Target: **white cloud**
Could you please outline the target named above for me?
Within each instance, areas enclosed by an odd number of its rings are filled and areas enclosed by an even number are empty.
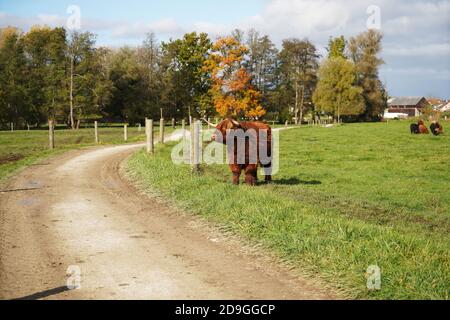
[[[408,46],[428,40],[435,42],[440,41],[444,42],[450,40],[449,31],[450,1],[429,1],[421,0],[417,1],[401,0],[394,1],[384,0],[362,0],[358,1],[342,0],[272,0],[267,2],[264,8],[259,14],[248,17],[234,24],[219,24],[207,21],[196,22],[184,29],[207,32],[212,36],[223,35],[236,28],[247,30],[253,28],[265,34],[269,34],[276,43],[280,44],[282,39],[294,37],[301,38],[309,38],[319,45],[325,46],[330,36],[336,36],[342,34],[348,37],[367,30],[366,23],[368,19],[367,8],[374,4],[379,6],[381,11],[381,30],[384,34],[388,45],[401,39],[401,44]]]
[[[68,16],[55,15],[43,14],[39,14],[35,16],[29,17],[22,17],[8,14],[4,12],[0,12],[0,27],[10,26],[14,26],[19,28],[25,31],[35,25],[46,25],[50,27],[66,27]],[[92,19],[82,18],[81,22],[81,26],[83,30],[88,30],[94,32],[109,30],[118,24],[114,21],[108,21],[97,19]]]
[[[383,11],[384,12],[385,20],[383,26],[383,31],[388,35],[394,36],[399,35],[404,35],[413,37],[424,36],[432,36],[436,30],[442,29],[441,36],[448,35],[450,24],[449,25],[450,9],[450,1],[431,1],[426,2],[422,1],[399,1],[396,6],[386,6]]]
[[[302,38],[307,37],[319,37],[323,40],[328,38],[331,34],[345,33],[348,23],[351,19],[354,4],[348,3],[344,5],[344,0],[333,1],[323,0],[272,0],[267,3],[262,12],[256,15],[250,16],[243,20],[234,24],[219,24],[212,22],[205,21],[195,22],[192,26],[185,28],[209,33],[213,37],[226,34],[236,28],[244,30],[255,29],[262,33],[270,35],[276,43],[280,44],[282,39],[294,37]],[[365,14],[366,6],[361,10]]]
[[[40,24],[45,24],[51,26],[59,26],[64,24],[66,20],[66,19],[62,17],[57,15],[40,14],[36,16]]]
[[[254,28],[268,34],[273,34],[279,37],[308,37],[323,33],[331,33],[336,32],[345,28],[351,17],[351,11],[348,6],[343,6],[342,1],[308,0],[272,0],[266,7],[261,14],[253,17],[246,22],[241,23],[244,28]]]
[[[441,56],[450,56],[450,43],[436,43],[432,44],[425,44],[418,46],[403,46],[389,47],[384,50],[384,53],[388,56],[399,56],[403,57],[408,56],[412,57],[423,56],[436,56],[434,57]]]
[[[208,33],[211,37],[215,37],[224,35],[228,33],[229,33],[232,28],[231,26],[228,26],[216,24],[209,22],[205,22],[201,21],[199,22],[195,22],[192,27],[191,30],[199,32],[204,32]]]
[[[119,26],[112,29],[112,36],[115,37],[127,38],[128,37],[143,37],[146,33],[153,32],[157,34],[170,35],[178,36],[184,32],[183,28],[173,19],[168,18],[149,23],[145,23],[137,22],[131,23],[125,22],[120,24]]]
[[[402,76],[415,77],[424,77],[433,78],[439,80],[450,80],[450,70],[442,69],[439,70],[431,68],[417,67],[412,67],[408,68],[384,68],[380,71],[383,73],[388,73]]]
[[[219,24],[209,20],[194,21],[187,25],[181,25],[175,19],[167,18],[151,22],[137,21],[105,21],[98,19],[87,19],[82,17],[82,28],[93,32],[108,30],[112,36],[122,38],[143,36],[150,31],[164,35],[177,36],[182,33],[192,30],[207,32],[213,36],[222,35],[236,28],[247,30],[253,28],[271,36],[279,44],[282,39],[293,37],[302,38],[307,37],[323,45],[328,40],[329,36],[342,34],[349,36],[366,30],[366,22],[368,18],[367,8],[375,2],[381,8],[382,29],[386,37],[407,36],[410,40],[424,35],[449,40],[449,29],[450,1],[420,1],[399,0],[395,1],[381,0],[362,0],[358,1],[342,0],[269,0],[260,13],[233,24]],[[14,25],[27,30],[32,24],[46,24],[50,26],[64,26],[68,16],[42,14],[32,17],[21,17],[0,13],[0,26],[9,25]],[[232,12],[223,12],[225,16],[229,15],[232,21]]]
[[[183,34],[184,30],[174,19],[168,18],[155,21],[149,23],[122,21],[108,21],[97,19],[88,19],[82,17],[81,22],[82,30],[86,30],[94,32],[105,31],[109,31],[112,37],[123,38],[136,38],[143,37],[146,33],[151,32],[164,35],[177,36]],[[22,17],[0,12],[0,27],[10,26],[14,26],[26,31],[33,25],[46,25],[50,27],[66,27],[68,16],[43,14],[39,14],[31,17]]]

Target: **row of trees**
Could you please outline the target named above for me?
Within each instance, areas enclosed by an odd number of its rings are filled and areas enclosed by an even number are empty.
[[[388,95],[378,76],[378,68],[384,63],[378,56],[381,50],[382,35],[374,31],[370,31],[351,39],[348,44],[343,37],[331,39],[328,48],[329,53],[328,57],[322,64],[319,70],[319,81],[313,96],[313,102],[321,110],[336,116],[339,122],[341,116],[358,119],[370,120],[379,118],[387,106]]]
[[[35,27],[24,35],[14,28],[7,28],[0,31],[0,120],[3,124],[11,122],[17,126],[25,123],[33,124],[45,122],[49,119],[60,119],[75,129],[82,119],[92,116],[100,116],[99,111],[105,108],[109,104],[114,86],[108,75],[105,62],[108,50],[94,48],[94,36],[89,33],[67,35],[65,29],[61,28],[54,29]]]
[[[95,36],[89,32],[68,34],[64,28],[33,27],[26,33],[10,27],[0,30],[0,123],[3,127],[12,122],[17,126],[43,123],[52,118],[76,130],[82,121],[97,119],[137,123],[146,117],[157,117],[175,118],[228,116],[285,121],[291,118],[300,123],[306,116],[315,117],[326,115],[367,120],[376,119],[386,106],[386,93],[378,77],[378,69],[382,62],[379,58],[382,37],[377,31],[368,31],[346,41],[343,37],[330,39],[329,56],[321,63],[317,48],[308,40],[290,39],[284,40],[280,51],[268,37],[252,30],[245,34],[239,30],[213,43],[207,34],[188,33],[180,39],[159,43],[153,34],[149,34],[141,45],[135,48],[125,47],[118,49],[95,47]]]

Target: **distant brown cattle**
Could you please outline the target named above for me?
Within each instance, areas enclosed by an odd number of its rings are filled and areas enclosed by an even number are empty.
[[[247,185],[255,186],[257,183],[257,171],[259,166],[263,167],[265,172],[265,183],[272,181],[271,171],[272,161],[272,131],[270,126],[261,122],[239,122],[233,119],[226,119],[216,126],[216,132],[213,136],[214,141],[227,145],[228,159],[232,159],[229,164],[231,170],[233,174],[233,184],[238,185],[240,182],[240,176],[243,170],[245,173],[245,181]],[[266,151],[265,154],[259,154],[263,148]],[[246,149],[238,147],[244,145]],[[264,146],[261,150],[260,146]],[[233,139],[230,141],[226,140]]]
[[[429,130],[428,129],[425,125],[423,121],[419,121],[418,126],[419,124],[419,130],[420,134],[429,134]]]
[[[430,125],[430,129],[433,135],[438,136],[444,133],[442,125],[441,126],[439,122],[433,122],[431,126]]]
[[[412,123],[414,124],[411,124],[410,128],[411,134],[420,134],[420,129],[418,124]]]

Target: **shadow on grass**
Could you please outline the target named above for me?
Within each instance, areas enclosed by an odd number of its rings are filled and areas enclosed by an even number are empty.
[[[320,185],[323,183],[320,181],[314,180],[308,181],[302,180],[295,178],[291,178],[287,179],[274,180],[272,183],[272,184],[277,185],[288,185],[286,186],[293,185]]]

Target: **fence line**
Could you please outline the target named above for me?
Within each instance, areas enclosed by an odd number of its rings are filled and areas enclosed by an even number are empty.
[[[98,145],[99,141],[98,125],[98,121],[95,121],[94,124],[94,129],[95,139],[95,143],[97,143]]]
[[[165,123],[163,118],[161,118],[160,121],[160,143],[164,145],[165,143],[165,139],[164,135],[165,129]]]
[[[54,122],[53,120],[49,120],[49,146],[50,150],[53,150],[55,148],[55,144],[54,127]]]
[[[153,124],[153,120],[149,119],[146,119],[146,127],[147,145],[147,153],[152,154],[154,153],[154,141]]]
[[[194,118],[190,127],[191,136],[190,145],[190,156],[191,168],[193,173],[196,173],[200,171],[200,154],[201,150],[200,146],[201,140],[200,135],[201,121],[195,119]]]

